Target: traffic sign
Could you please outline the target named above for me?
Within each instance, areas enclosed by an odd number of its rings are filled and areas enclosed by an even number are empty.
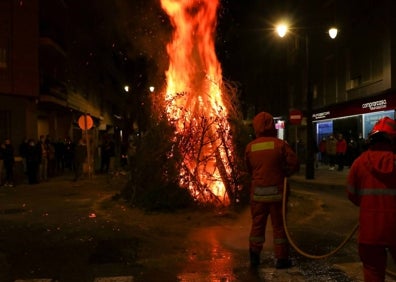
[[[292,109],[294,110],[290,110],[289,114],[289,118],[290,124],[298,125],[301,124],[302,118],[303,116],[301,111],[296,109]]]
[[[78,120],[78,124],[81,129],[85,130],[89,130],[93,125],[93,120],[91,116],[89,115],[81,115]]]

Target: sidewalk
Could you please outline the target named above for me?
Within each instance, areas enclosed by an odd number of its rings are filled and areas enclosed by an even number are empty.
[[[321,165],[317,168],[315,168],[314,175],[314,179],[305,179],[305,165],[300,165],[300,172],[290,177],[289,181],[292,182],[304,183],[308,187],[316,188],[339,189],[346,189],[346,185],[349,168],[345,166],[343,171],[329,170],[329,167],[326,165]]]
[[[300,171],[289,178],[290,182],[304,183],[307,187],[320,188],[318,187],[333,189],[345,189],[346,187],[347,176],[349,171],[349,167],[344,167],[344,171],[330,170],[327,165],[319,165],[314,172],[314,179],[305,179],[305,166],[303,163],[300,167]],[[91,179],[86,175],[84,175],[83,179],[77,182],[71,182],[75,175],[71,172],[66,172],[62,175],[56,176],[51,178],[47,181],[34,185],[29,185],[25,176],[18,176],[20,177],[16,182],[16,187],[27,186],[39,186],[57,185],[75,186],[88,185],[99,182],[108,182],[110,178],[108,175],[100,174],[92,174]],[[123,176],[115,178],[123,178]]]

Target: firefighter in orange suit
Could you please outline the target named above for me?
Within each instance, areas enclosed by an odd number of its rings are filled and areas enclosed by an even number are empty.
[[[270,215],[273,228],[274,251],[276,260],[275,266],[280,269],[291,267],[291,262],[289,258],[289,246],[283,225],[282,208],[282,201],[284,185],[284,178],[289,176],[299,170],[299,164],[297,156],[288,143],[278,138],[276,132],[274,121],[272,115],[266,112],[261,112],[253,118],[253,126],[256,138],[247,145],[245,152],[245,160],[248,171],[251,176],[250,203],[252,223],[249,240],[250,266],[257,267],[260,263],[260,256],[265,240],[265,233],[268,217]]]
[[[364,281],[369,282],[374,282],[385,281],[385,276],[387,260],[387,249],[395,261],[396,257],[396,168],[395,164],[396,160],[396,122],[388,116],[379,120],[374,126],[369,135],[369,140],[368,149],[359,156],[353,163],[349,171],[347,191],[348,197],[354,204],[360,207],[358,247],[360,258],[363,264]]]

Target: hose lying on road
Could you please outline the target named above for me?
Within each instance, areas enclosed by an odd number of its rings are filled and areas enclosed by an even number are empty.
[[[341,243],[341,244],[334,249],[330,252],[325,254],[319,255],[308,254],[299,248],[292,239],[290,235],[289,231],[287,227],[286,216],[286,210],[287,202],[286,204],[287,192],[287,178],[284,179],[284,183],[283,200],[282,205],[283,223],[286,235],[291,246],[300,254],[308,258],[315,259],[323,259],[335,254],[336,253],[342,248],[344,247],[346,243],[350,240],[360,225],[358,224],[357,223],[348,235]]]
[[[283,226],[288,240],[290,244],[299,254],[304,256],[305,257],[313,259],[323,259],[332,256],[345,246],[345,245],[352,237],[357,230],[359,226],[359,223],[356,224],[348,235],[341,243],[341,244],[334,249],[328,253],[320,255],[315,255],[307,253],[300,249],[295,243],[292,239],[288,229],[287,227],[286,216],[286,210],[287,202],[286,204],[287,192],[287,178],[285,178],[284,181],[284,187],[282,205]],[[391,271],[387,269],[386,272],[389,275],[396,277],[396,273]]]

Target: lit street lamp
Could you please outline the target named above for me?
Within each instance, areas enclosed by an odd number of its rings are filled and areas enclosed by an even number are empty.
[[[314,172],[315,148],[315,143],[313,126],[312,117],[313,97],[313,93],[311,77],[311,69],[309,57],[310,42],[308,30],[305,33],[305,56],[306,78],[306,117],[306,140],[307,144],[306,157],[306,162],[305,179],[314,179],[315,171]],[[283,38],[289,30],[288,25],[284,23],[277,25],[276,30],[278,36]],[[333,27],[328,30],[328,33],[331,39],[336,38],[338,31],[336,28]]]
[[[335,39],[336,38],[338,33],[338,29],[333,27],[331,27],[328,32],[329,35],[331,39]]]
[[[288,26],[285,24],[279,24],[276,28],[276,32],[278,33],[279,37],[283,38],[286,34],[288,30]]]

